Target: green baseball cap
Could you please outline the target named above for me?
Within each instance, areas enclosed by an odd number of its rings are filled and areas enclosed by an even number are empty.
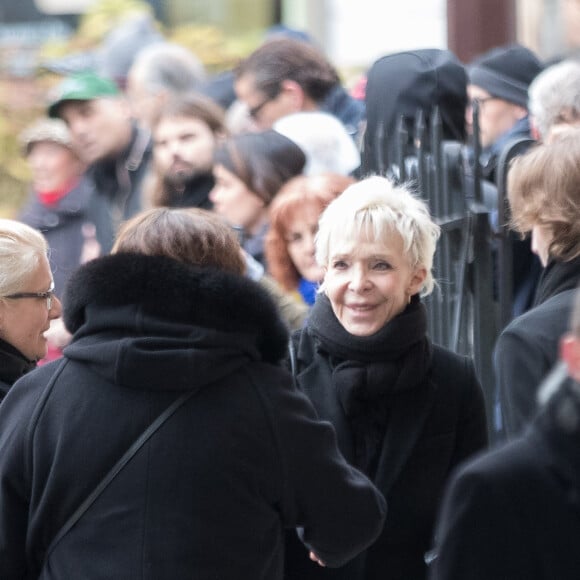
[[[106,78],[100,76],[92,72],[84,72],[67,77],[56,86],[49,99],[48,116],[54,118],[58,118],[60,105],[66,101],[86,101],[104,97],[118,96],[122,93],[114,82]]]

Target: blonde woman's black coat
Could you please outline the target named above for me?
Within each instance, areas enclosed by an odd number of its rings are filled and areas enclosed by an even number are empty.
[[[431,548],[434,522],[445,484],[451,472],[457,465],[487,444],[486,419],[482,392],[471,360],[434,345],[430,370],[420,387],[392,395],[390,417],[382,443],[376,475],[371,479],[387,500],[389,511],[383,531],[375,543],[345,567],[334,570],[321,570],[300,558],[301,549],[290,537],[289,548],[291,560],[287,565],[287,580],[333,579],[348,580],[420,580],[426,577],[425,555]],[[352,431],[332,383],[332,372],[330,358],[320,347],[319,341],[307,328],[293,335],[297,385],[312,401],[320,418],[331,422],[335,428],[341,452],[349,462],[355,462]]]

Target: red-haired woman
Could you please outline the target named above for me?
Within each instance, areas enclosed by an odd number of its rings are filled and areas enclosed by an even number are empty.
[[[323,270],[316,262],[314,254],[314,239],[318,229],[318,219],[324,208],[348,186],[355,182],[354,178],[329,173],[315,176],[301,176],[293,178],[285,184],[271,204],[269,213],[270,225],[265,244],[265,253],[270,275],[274,278],[283,289],[310,305],[314,303],[317,287],[323,276]]]

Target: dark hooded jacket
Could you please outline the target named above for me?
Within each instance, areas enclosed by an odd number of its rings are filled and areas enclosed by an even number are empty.
[[[268,295],[249,279],[222,272],[196,269],[168,258],[122,254],[102,257],[83,266],[71,279],[65,298],[65,322],[74,335],[62,361],[47,364],[15,383],[0,409],[0,579],[122,579],[273,580],[282,578],[284,526],[301,526],[305,543],[331,565],[340,565],[371,542],[381,530],[385,510],[384,499],[363,475],[349,467],[338,452],[333,429],[318,421],[309,400],[295,390],[288,374],[274,364],[286,353],[287,333]],[[57,545],[43,565],[47,549],[58,530],[147,426],[184,392],[194,390],[194,395],[154,434]]]
[[[418,113],[423,112],[425,123],[429,123],[434,107],[438,108],[441,119],[444,139],[465,141],[465,119],[467,75],[463,66],[451,51],[435,49],[423,49],[415,51],[403,52],[385,56],[374,63],[369,71],[366,90],[366,103],[367,125],[364,139],[363,166],[368,173],[385,174],[387,169],[398,164],[397,151],[400,139],[399,128],[402,117],[407,132],[406,143],[407,153],[410,152],[415,134],[415,120]]]

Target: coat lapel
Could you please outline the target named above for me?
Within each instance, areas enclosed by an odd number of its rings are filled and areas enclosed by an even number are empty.
[[[297,375],[297,381],[303,391],[313,403],[320,419],[331,422],[335,428],[339,448],[346,460],[351,464],[354,460],[354,451],[352,438],[349,425],[341,405],[334,389],[326,387],[332,384],[331,370],[327,362],[318,359],[319,364],[313,364]]]
[[[397,397],[393,404],[380,458],[377,469],[375,484],[383,493],[387,493],[399,475],[403,467],[411,454],[416,443],[424,427],[425,422],[434,402],[436,387],[431,380],[425,382],[425,387],[412,390]]]

